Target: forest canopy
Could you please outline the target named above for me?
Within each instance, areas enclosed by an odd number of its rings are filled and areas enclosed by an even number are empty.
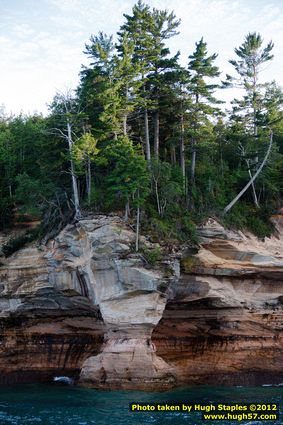
[[[268,235],[272,229],[268,219],[271,213],[282,206],[283,174],[283,126],[282,115],[283,97],[282,90],[275,81],[261,81],[261,71],[273,58],[273,42],[264,40],[257,31],[244,35],[242,44],[231,51],[232,74],[224,76],[216,64],[218,53],[209,54],[207,43],[203,38],[195,41],[195,50],[187,53],[187,66],[180,65],[179,53],[171,55],[167,41],[178,34],[180,21],[172,11],[154,9],[138,0],[114,37],[103,33],[92,34],[84,49],[90,65],[81,67],[79,86],[74,89],[55,95],[47,116],[7,116],[3,113],[0,118],[0,228],[6,230],[17,220],[24,220],[27,215],[41,222],[40,231],[42,235],[55,231],[70,220],[79,219],[89,212],[118,213],[135,226],[138,235],[141,227],[157,239],[196,242],[195,225],[210,217],[215,217],[228,226],[250,229],[260,237]],[[234,88],[235,97],[230,106],[221,101],[221,91]]]

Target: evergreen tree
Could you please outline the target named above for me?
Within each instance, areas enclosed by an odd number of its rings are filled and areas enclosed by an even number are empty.
[[[128,117],[135,109],[139,103],[140,99],[139,89],[140,89],[142,83],[139,78],[140,70],[140,65],[133,61],[134,49],[134,43],[130,39],[128,34],[125,31],[119,39],[117,46],[118,55],[115,58],[115,68],[114,77],[120,97],[120,114],[122,121],[123,133],[124,137],[128,135]]]
[[[161,11],[154,8],[152,12],[149,6],[144,4],[139,0],[137,4],[133,7],[132,15],[125,15],[126,21],[121,27],[119,34],[122,35],[127,33],[129,38],[134,44],[133,62],[140,65],[140,80],[142,81],[140,99],[140,105],[143,112],[144,124],[144,132],[146,159],[150,162],[151,156],[149,118],[149,110],[154,109],[154,148],[155,156],[158,160],[159,154],[159,146],[160,110],[159,103],[161,87],[164,87],[165,78],[164,75],[167,71],[174,70],[177,66],[178,54],[171,58],[167,58],[171,51],[164,45],[166,40],[177,34],[176,30],[180,23],[176,18],[174,14],[166,11]]]
[[[113,85],[113,59],[115,47],[112,36],[108,36],[101,31],[97,36],[93,35],[90,38],[90,43],[86,44],[84,53],[90,58],[90,66],[84,66],[80,74],[80,84],[77,91],[81,108],[89,119],[89,122],[96,137],[100,139],[107,138],[111,133],[115,132],[117,127],[115,111],[117,104],[117,95],[114,90],[110,91]],[[113,121],[109,120],[107,116],[113,113],[114,115]],[[108,115],[105,112],[107,111]]]
[[[249,33],[240,47],[234,50],[238,59],[230,61],[235,70],[235,77],[227,76],[224,86],[244,89],[244,96],[234,100],[232,113],[224,115],[219,109],[215,93],[219,71],[215,63],[217,54],[209,55],[204,40],[197,41],[195,51],[190,55],[188,69],[183,69],[178,63],[179,54],[171,55],[166,41],[176,35],[180,22],[172,12],[152,8],[139,0],[125,20],[114,42],[112,37],[101,32],[91,37],[84,50],[91,62],[82,69],[77,91],[55,96],[48,117],[30,116],[7,117],[0,110],[0,228],[6,228],[13,223],[13,218],[28,214],[42,221],[47,238],[56,234],[69,219],[81,216],[81,205],[87,206],[88,212],[98,211],[124,213],[124,217],[136,230],[136,251],[139,247],[140,227],[151,232],[151,238],[197,242],[193,224],[212,215],[233,226],[240,228],[248,227],[262,237],[270,231],[267,219],[272,210],[282,206],[283,188],[283,131],[282,116],[283,98],[282,91],[275,82],[267,83],[260,82],[260,71],[272,58],[273,42],[264,46],[261,36],[256,33]]]
[[[239,48],[235,48],[234,50],[239,59],[229,61],[233,66],[237,74],[237,77],[226,76],[226,81],[223,86],[230,87],[233,85],[241,88],[245,90],[244,98],[239,100],[234,99],[234,114],[241,116],[247,128],[251,129],[252,133],[256,137],[258,133],[258,115],[260,114],[262,103],[262,90],[265,84],[259,82],[259,76],[262,66],[274,58],[271,52],[274,46],[271,40],[266,47],[263,47],[263,40],[260,34],[254,33],[249,33],[245,38],[245,40]]]
[[[226,80],[223,87],[228,87],[235,86],[245,90],[245,93],[242,99],[234,99],[231,120],[241,123],[241,133],[246,134],[245,141],[245,145],[240,145],[245,159],[250,179],[252,176],[252,172],[256,169],[259,158],[259,141],[262,137],[259,133],[259,127],[263,124],[262,117],[263,119],[264,90],[265,84],[259,81],[259,75],[263,66],[273,58],[271,52],[274,46],[271,41],[264,48],[262,36],[256,32],[248,34],[240,47],[234,50],[239,59],[229,61],[233,66],[237,74],[237,77],[226,76]],[[255,184],[252,182],[253,197],[255,206],[259,208],[258,197],[256,191]]]
[[[107,147],[105,151],[105,154],[111,171],[107,177],[107,181],[109,198],[111,201],[119,204],[120,200],[125,206],[125,219],[127,220],[129,216],[131,202],[138,210],[138,214],[140,213],[140,209],[144,202],[149,192],[149,175],[146,163],[143,157],[133,145],[131,141],[126,137],[122,137]]]
[[[206,130],[210,118],[217,116],[220,112],[219,108],[213,106],[222,103],[213,96],[213,95],[218,85],[208,82],[208,80],[218,77],[220,74],[218,67],[214,63],[217,57],[217,54],[215,54],[208,56],[207,51],[207,44],[202,39],[196,43],[196,49],[194,53],[188,57],[190,60],[188,65],[188,69],[191,76],[189,81],[188,88],[191,100],[189,105],[190,117],[191,158],[191,171],[190,180],[192,188],[195,184],[195,174],[196,166],[197,146],[206,136]]]

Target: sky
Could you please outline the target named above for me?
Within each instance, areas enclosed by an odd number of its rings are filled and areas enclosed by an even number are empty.
[[[6,113],[18,114],[47,113],[49,104],[57,91],[62,92],[77,86],[79,79],[79,74],[82,64],[88,64],[87,56],[82,52],[91,35],[102,31],[108,34],[115,34],[124,20],[123,13],[130,13],[136,0],[0,0],[0,105],[4,105]],[[283,87],[283,0],[149,0],[144,2],[159,9],[174,10],[177,18],[181,18],[180,34],[169,40],[168,44],[172,53],[180,49],[182,65],[186,65],[188,56],[194,51],[196,42],[203,36],[208,46],[209,53],[218,53],[217,64],[222,72],[221,76],[223,80],[226,73],[233,73],[233,67],[227,62],[235,57],[234,48],[241,45],[247,33],[257,31],[263,36],[265,46],[271,39],[274,43],[274,59],[263,71],[261,77],[263,81],[270,81],[274,79]],[[226,92],[221,97],[226,100],[232,95]]]

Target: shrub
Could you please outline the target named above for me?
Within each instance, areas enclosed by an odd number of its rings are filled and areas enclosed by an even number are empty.
[[[265,221],[260,217],[258,217],[254,215],[255,216],[251,216],[247,217],[247,228],[258,237],[258,238],[263,239],[270,236],[273,230],[271,223],[265,220]]]
[[[148,263],[154,266],[157,262],[161,261],[162,257],[162,254],[161,249],[158,245],[156,248],[151,249],[143,248],[142,251],[144,256]]]

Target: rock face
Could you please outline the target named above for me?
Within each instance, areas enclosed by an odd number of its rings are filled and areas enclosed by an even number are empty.
[[[134,252],[135,234],[118,217],[96,216],[68,226],[44,248],[31,247],[23,249],[12,256],[0,267],[0,362],[2,382],[18,382],[34,380],[50,380],[55,376],[67,375],[77,378],[80,385],[108,389],[125,389],[164,390],[177,385],[214,383],[238,385],[282,382],[283,378],[283,293],[282,214],[273,217],[277,230],[275,236],[262,242],[251,235],[228,231],[212,220],[200,229],[201,246],[199,250],[184,250],[179,257],[171,255],[151,266],[143,255]],[[143,237],[141,243],[149,250],[155,247]]]
[[[157,356],[151,340],[152,331],[161,318],[166,304],[166,290],[172,281],[177,281],[177,276],[170,264],[157,270],[146,268],[146,261],[139,255],[132,253],[135,237],[134,232],[124,229],[121,221],[100,218],[96,221],[86,222],[81,222],[81,226],[88,234],[88,238],[91,242],[91,260],[89,274],[93,276],[90,281],[93,292],[93,302],[99,306],[103,320],[106,326],[105,341],[100,354],[89,358],[84,362],[80,377],[80,384],[99,388],[126,389],[132,388],[153,389],[159,386],[170,387],[175,381],[174,373],[166,362]]]
[[[181,261],[182,274],[177,286],[172,292],[161,320],[153,332],[153,340],[157,347],[157,353],[169,363],[174,365],[177,375],[177,382],[183,384],[189,383],[212,384],[247,385],[283,382],[283,309],[283,279],[282,223],[281,214],[273,219],[277,227],[277,236],[262,242],[253,236],[227,231],[217,223],[211,220],[199,231],[202,242],[202,246],[197,255],[193,257],[184,255]]]
[[[78,278],[79,274],[76,268],[69,267],[66,262],[64,268],[60,268],[59,257],[64,255],[58,251],[53,256],[56,243],[52,242],[50,246],[43,251],[33,248],[24,249],[20,251],[0,267],[0,328],[0,366],[1,372],[0,379],[1,383],[49,380],[58,375],[79,375],[82,362],[95,352],[99,352],[102,344],[105,327],[98,307],[93,304],[85,295],[84,290]]]
[[[126,228],[122,220],[116,217],[99,216],[90,220],[82,220],[78,225],[68,226],[42,251],[36,248],[23,249],[12,257],[0,268],[0,278],[2,291],[0,300],[3,335],[2,354],[0,351],[0,362],[7,378],[22,380],[25,374],[28,380],[33,374],[44,379],[71,373],[77,375],[81,368],[80,383],[86,386],[94,386],[100,388],[130,388],[153,389],[159,386],[166,388],[175,384],[175,376],[171,366],[156,355],[156,350],[151,341],[151,333],[161,318],[166,304],[166,289],[179,278],[175,269],[176,261],[170,261],[155,269],[150,267],[142,255],[134,253],[133,248],[135,240],[134,232]],[[13,345],[15,352],[15,362],[11,361],[13,354],[10,349]]]

